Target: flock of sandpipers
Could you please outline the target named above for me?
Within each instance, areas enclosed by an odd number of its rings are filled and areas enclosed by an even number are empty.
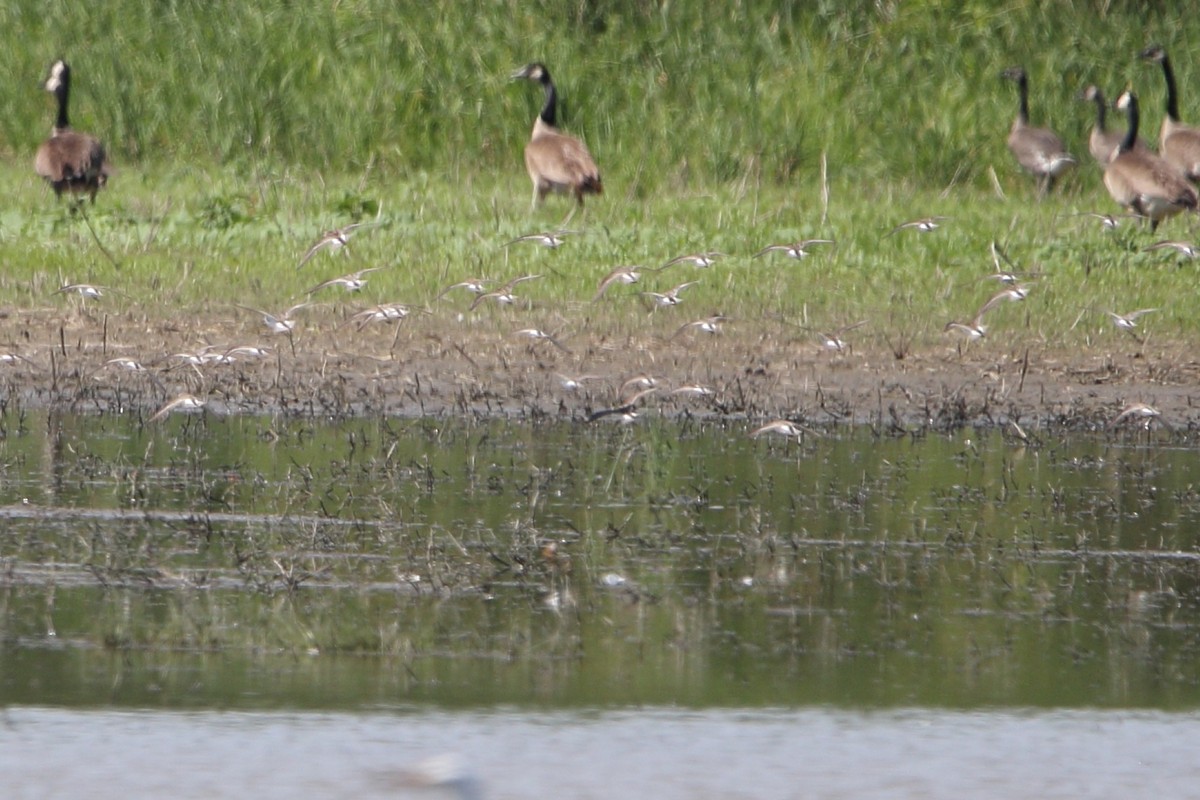
[[[1146,220],[1153,231],[1168,216],[1197,209],[1195,182],[1200,180],[1200,130],[1179,122],[1177,88],[1169,59],[1162,47],[1152,46],[1140,55],[1162,66],[1167,86],[1167,110],[1157,155],[1139,137],[1139,107],[1133,91],[1122,92],[1115,106],[1129,118],[1126,132],[1113,135],[1105,127],[1106,104],[1099,89],[1090,86],[1080,97],[1097,104],[1097,117],[1088,150],[1104,168],[1104,185],[1128,214],[1087,213],[1107,228],[1117,228],[1127,216]],[[546,66],[534,62],[512,76],[541,84],[546,96],[525,151],[525,163],[533,185],[534,207],[550,192],[572,193],[576,201],[562,224],[566,226],[587,195],[604,191],[599,171],[584,143],[557,128],[557,90]],[[67,115],[71,68],[61,58],[53,63],[44,87],[58,98],[58,115],[50,137],[38,149],[34,167],[59,196],[66,191],[94,199],[111,174],[103,144],[95,137],[72,129]],[[1007,142],[1018,163],[1038,179],[1040,193],[1048,192],[1061,174],[1077,162],[1053,132],[1030,125],[1027,74],[1016,66],[1002,74],[1019,85],[1019,109]],[[985,315],[1003,304],[1025,300],[1039,276],[1020,273],[997,243],[990,248],[995,270],[989,277],[1001,286],[968,321],[950,321],[944,328],[973,340],[986,336]],[[332,287],[358,292],[381,267],[370,267],[322,281],[307,291],[308,299],[277,314],[240,304],[236,307],[259,314],[267,331],[292,338],[300,311],[313,305],[312,295]],[[591,302],[600,301],[614,286],[639,284],[644,276],[683,264],[706,270],[725,255],[718,252],[695,252],[673,258],[658,267],[619,266],[599,280]],[[511,305],[518,303],[517,286],[543,277],[528,273],[501,284],[484,278],[458,281],[440,291],[435,301],[456,290],[473,294],[468,312],[488,303]],[[652,376],[640,375],[623,382],[611,407],[589,413],[589,420],[613,417],[632,423],[642,401],[662,388]],[[173,354],[172,359],[196,370],[241,359],[260,359],[272,354],[272,348],[255,344],[230,347],[206,346],[194,352]],[[326,232],[304,252],[297,267],[303,267],[322,251],[346,251],[354,233],[385,223],[379,214],[375,218]],[[418,309],[403,303],[386,303],[359,310],[341,324],[361,328],[377,322],[399,322]],[[754,254],[755,259],[774,253],[800,260],[834,240],[816,239],[769,244]],[[651,311],[683,304],[684,292],[699,281],[688,279],[661,291],[639,292]],[[517,237],[504,247],[528,243],[556,249],[580,231],[564,228]],[[867,324],[864,319],[830,331],[811,331],[823,348],[840,353],[848,347],[844,336]],[[680,324],[672,338],[690,333],[717,334],[728,317],[717,313]],[[172,412],[199,409],[206,404],[205,398],[185,392],[164,405],[149,420],[158,421]],[[1140,318],[1158,309],[1144,308],[1126,312],[1106,311],[1114,326],[1137,337]],[[799,438],[810,430],[794,421],[778,419],[754,429],[750,435],[777,434]],[[907,221],[885,234],[886,238],[903,232],[932,233],[948,219],[934,216]],[[1133,419],[1166,422],[1154,407],[1138,403],[1123,408],[1111,424]],[[514,334],[570,352],[558,333],[531,326]],[[103,297],[106,287],[70,282],[56,290],[90,300]],[[1192,259],[1198,250],[1189,242],[1164,240],[1150,245],[1146,250],[1170,249]],[[135,359],[122,357],[108,360],[105,366],[142,373],[147,368]],[[670,389],[672,394],[708,397],[714,390],[697,383]],[[594,376],[558,375],[563,390],[575,391]],[[16,353],[0,353],[0,364],[29,361]]]

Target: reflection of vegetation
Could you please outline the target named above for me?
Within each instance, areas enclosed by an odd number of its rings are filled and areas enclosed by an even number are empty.
[[[0,701],[76,702],[102,693],[127,702],[232,703],[251,691],[266,704],[374,703],[379,701],[751,704],[1195,704],[1197,601],[1193,534],[1200,500],[1188,485],[1194,453],[1108,448],[1104,442],[1059,443],[1035,454],[1009,449],[996,437],[966,446],[956,438],[879,440],[862,431],[797,445],[753,442],[718,428],[650,424],[633,430],[490,424],[355,421],[328,427],[250,419],[222,420],[219,433],[190,428],[185,449],[108,419],[95,429],[67,416],[56,423],[72,433],[72,450],[46,450],[43,424],[28,425],[2,442],[9,478],[2,502],[28,497],[32,506],[89,509],[57,517],[15,507],[0,546]],[[260,428],[271,425],[277,438],[265,445]],[[41,648],[52,628],[59,648]],[[52,687],[42,676],[66,671]]]

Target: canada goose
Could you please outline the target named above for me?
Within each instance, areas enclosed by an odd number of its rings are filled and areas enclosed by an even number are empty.
[[[1053,186],[1055,180],[1075,163],[1075,159],[1065,148],[1060,138],[1049,129],[1031,127],[1029,123],[1028,100],[1028,79],[1022,67],[1012,67],[1002,72],[1002,77],[1016,82],[1019,90],[1019,108],[1007,141],[1008,146],[1022,168],[1037,177],[1039,182],[1039,196],[1044,196]]]
[[[1161,221],[1186,209],[1193,210],[1197,208],[1197,193],[1184,176],[1162,158],[1149,152],[1140,152],[1134,149],[1139,127],[1139,114],[1137,97],[1127,89],[1117,100],[1116,109],[1126,111],[1128,118],[1128,130],[1105,169],[1104,182],[1111,195],[1117,203],[1150,220],[1151,230],[1155,230]]]
[[[1159,63],[1163,70],[1167,90],[1166,101],[1166,113],[1161,124],[1159,149],[1161,157],[1185,175],[1190,180],[1195,181],[1200,180],[1200,129],[1181,123],[1178,106],[1178,93],[1174,73],[1165,49],[1160,45],[1155,44],[1147,48],[1140,54],[1142,59]]]
[[[1107,107],[1103,93],[1096,85],[1090,85],[1078,96],[1082,100],[1095,103],[1097,111],[1096,121],[1089,136],[1089,151],[1092,157],[1102,166],[1106,166],[1123,138],[1124,132],[1108,130],[1106,125]],[[1147,151],[1149,146],[1140,138],[1135,142],[1134,149],[1141,151]]]
[[[94,136],[73,130],[69,124],[68,109],[70,85],[70,68],[64,60],[58,58],[51,67],[43,88],[56,96],[58,107],[57,118],[49,138],[38,148],[35,159],[35,172],[48,182],[58,197],[65,191],[87,194],[93,203],[100,188],[106,185],[110,172],[103,143]]]
[[[545,102],[533,126],[531,138],[524,150],[525,163],[533,185],[532,207],[536,208],[549,191],[570,192],[575,196],[577,206],[567,215],[569,220],[578,207],[582,207],[584,194],[602,194],[603,188],[600,173],[585,145],[578,139],[564,134],[556,127],[557,99],[556,89],[549,72],[543,64],[531,63],[514,73],[512,79],[526,79],[540,83],[545,91]]]

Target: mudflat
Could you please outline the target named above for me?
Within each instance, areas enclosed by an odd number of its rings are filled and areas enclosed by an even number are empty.
[[[901,341],[867,324],[847,334],[840,350],[815,334],[767,320],[723,320],[714,334],[670,314],[648,314],[644,322],[599,321],[538,336],[518,310],[472,315],[454,308],[408,309],[404,318],[379,322],[356,320],[348,306],[307,309],[290,335],[271,335],[255,314],[223,309],[177,314],[130,310],[107,311],[97,301],[69,308],[3,309],[0,380],[6,404],[90,413],[134,413],[148,419],[172,400],[187,393],[203,402],[208,413],[281,414],[312,417],[460,415],[483,417],[553,417],[585,421],[600,411],[626,407],[642,414],[744,420],[749,425],[783,417],[815,426],[846,423],[871,424],[897,430],[983,426],[1105,428],[1132,405],[1147,404],[1161,414],[1157,423],[1179,432],[1200,421],[1200,360],[1186,343],[1138,340],[1118,333],[1088,348],[1065,349],[1011,334],[974,340],[936,330]],[[1119,425],[1145,424],[1149,417],[1128,413]],[[624,418],[610,413],[596,422]]]

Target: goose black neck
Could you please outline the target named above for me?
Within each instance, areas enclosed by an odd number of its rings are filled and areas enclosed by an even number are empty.
[[[1164,54],[1161,60],[1161,63],[1167,87],[1167,114],[1170,119],[1175,122],[1179,122],[1178,98],[1176,81],[1173,70],[1168,57]]]
[[[1027,78],[1022,74],[1018,79],[1019,101],[1019,119],[1024,124],[1028,124],[1029,120],[1028,95],[1028,87]]]
[[[545,90],[545,102],[539,116],[543,123],[551,127],[556,127],[557,99],[556,88],[548,73],[544,73],[541,82]]]
[[[55,124],[55,128],[61,130],[69,129],[68,107],[69,85],[65,80],[57,87],[54,93],[57,99],[58,105],[57,119]]]
[[[1096,126],[1099,131],[1103,132],[1106,130],[1107,118],[1107,110],[1103,95],[1097,92],[1094,99],[1097,109],[1097,121]]]
[[[1118,147],[1117,152],[1124,153],[1133,149],[1139,132],[1139,113],[1137,97],[1131,94],[1127,96],[1127,109],[1128,127],[1125,135]]]

